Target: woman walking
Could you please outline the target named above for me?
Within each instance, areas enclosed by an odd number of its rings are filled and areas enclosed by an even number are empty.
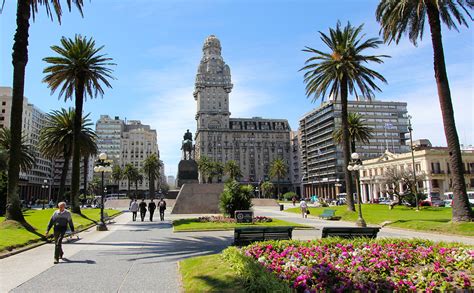
[[[306,202],[303,198],[300,202],[300,206],[302,215],[303,218],[307,218],[307,209],[308,207]]]

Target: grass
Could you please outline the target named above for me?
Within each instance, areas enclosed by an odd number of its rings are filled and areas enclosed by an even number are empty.
[[[231,230],[237,227],[243,227],[272,226],[291,226],[299,228],[306,228],[311,229],[312,227],[282,220],[276,219],[272,219],[272,222],[251,224],[233,223],[224,223],[202,222],[198,222],[198,218],[191,218],[187,219],[183,219],[175,220],[173,222],[174,231],[177,232],[203,231],[212,231],[227,230]]]
[[[188,258],[179,262],[184,292],[242,292],[244,291],[239,277],[234,270],[231,270],[229,265],[225,259],[223,259],[221,254],[215,254],[211,255]]]
[[[386,221],[392,222],[387,226],[392,227],[429,232],[437,232],[447,234],[452,234],[468,236],[474,236],[474,222],[466,223],[455,223],[451,222],[452,214],[452,209],[445,207],[435,208],[437,207],[423,207],[418,212],[413,208],[402,206],[395,206],[393,210],[389,210],[388,205],[376,204],[363,204],[362,209],[363,217],[368,224],[381,224]],[[334,206],[323,208],[309,208],[312,216],[317,216],[322,213],[324,209],[332,209],[336,210],[336,216],[341,216],[341,220],[346,221],[356,221],[358,216],[357,212],[351,212],[347,211],[347,206]],[[300,213],[300,208],[292,208],[285,211],[296,213]]]
[[[13,221],[5,221],[5,217],[0,217],[0,252],[27,245],[41,240],[41,235],[44,235],[46,229],[50,218],[55,209],[46,209],[44,210],[28,210],[23,212],[24,217],[29,224],[37,230],[34,232],[30,232],[17,222]],[[73,214],[73,222],[76,230],[79,230],[92,224],[100,219],[100,209],[82,209],[82,215]],[[121,212],[117,210],[106,209],[105,211],[110,217]]]

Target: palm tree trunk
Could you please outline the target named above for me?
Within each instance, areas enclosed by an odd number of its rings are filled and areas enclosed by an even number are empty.
[[[351,175],[347,167],[350,161],[350,138],[348,120],[348,99],[347,77],[344,76],[341,81],[341,113],[342,141],[342,147],[344,163],[343,168],[345,177],[346,193],[346,199],[349,212],[350,211],[355,211],[354,201],[353,196],[353,184]]]
[[[277,198],[279,201],[280,197],[280,178],[278,175],[277,180]]]
[[[57,200],[58,200],[59,203],[59,200],[64,201],[65,199],[65,188],[67,176],[67,174],[69,170],[69,164],[71,156],[69,151],[64,151],[63,155],[64,159],[64,162],[61,175],[58,196]]]
[[[434,55],[434,68],[444,127],[445,134],[449,152],[449,162],[452,173],[453,187],[452,220],[456,222],[467,221],[472,221],[474,218],[474,214],[469,204],[464,176],[464,171],[459,141],[455,123],[454,114],[445,63],[444,53],[442,41],[441,28],[439,12],[433,1],[424,0],[427,10],[428,19],[430,27]]]
[[[8,186],[6,212],[6,220],[13,220],[21,222],[26,222],[21,211],[20,198],[18,193],[18,189],[20,166],[19,167],[21,149],[20,151],[21,139],[24,88],[25,76],[25,70],[28,59],[28,44],[29,30],[30,8],[30,1],[18,1],[16,18],[17,28],[14,38],[13,52],[12,56],[13,72],[13,87],[11,113],[10,124],[10,128],[18,131],[11,131],[11,143],[8,167]]]
[[[78,198],[79,194],[80,180],[80,159],[81,157],[79,143],[79,138],[82,126],[82,113],[83,109],[84,87],[84,78],[81,74],[77,78],[75,89],[75,111],[73,131],[73,146],[72,167],[71,192],[72,212],[77,213],[81,213]]]
[[[135,196],[137,199],[138,191],[138,181],[135,181]]]
[[[357,152],[356,151],[356,145],[355,138],[351,138],[351,153]]]
[[[128,192],[127,193],[129,198],[131,198],[130,193],[131,195],[130,186],[130,179],[128,179]]]
[[[149,188],[150,198],[154,198],[155,194],[155,187],[154,176],[153,172],[149,172]]]
[[[88,193],[87,192],[87,187],[88,167],[89,167],[88,163],[89,159],[89,155],[85,155],[83,158],[83,168],[84,172],[83,181],[83,186],[84,194]]]

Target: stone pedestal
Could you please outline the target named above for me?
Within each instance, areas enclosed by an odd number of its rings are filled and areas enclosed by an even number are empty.
[[[219,205],[219,200],[224,188],[224,184],[201,184],[195,183],[193,184],[184,184],[181,188],[172,211],[171,214],[220,214]]]
[[[181,160],[178,166],[178,175],[177,184],[178,188],[180,188],[185,184],[199,183],[198,182],[198,166],[196,162],[196,161],[192,160]]]

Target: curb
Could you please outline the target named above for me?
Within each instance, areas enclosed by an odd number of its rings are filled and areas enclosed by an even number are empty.
[[[0,253],[0,259],[2,259],[33,249],[48,243],[51,243],[43,240],[39,240],[39,241],[29,245],[23,246],[8,252],[4,253]],[[94,223],[92,223],[77,231],[76,233],[79,233],[88,230],[97,225]],[[120,212],[109,218],[113,219],[118,216],[123,214],[123,211],[120,211]]]

